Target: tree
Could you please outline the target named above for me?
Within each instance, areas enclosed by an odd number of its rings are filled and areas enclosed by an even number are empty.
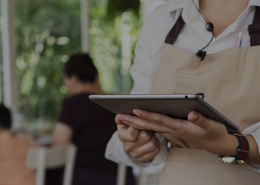
[[[22,0],[24,1],[16,0],[16,16],[17,44],[18,57],[17,58],[17,70],[19,94],[19,103],[20,111],[26,115],[26,117],[43,118],[48,118],[55,119],[59,110],[61,101],[67,93],[63,85],[62,72],[63,66],[63,62],[67,60],[69,54],[80,50],[79,1],[63,0]]]
[[[16,0],[16,13],[17,49],[18,53],[17,62],[18,90],[20,111],[25,115],[26,119],[37,119],[41,118],[56,121],[62,100],[67,95],[67,91],[63,84],[63,79],[62,72],[64,63],[70,54],[80,51],[80,2],[75,0]],[[90,14],[90,20],[89,37],[90,53],[99,71],[101,83],[104,90],[108,92],[123,93],[129,93],[132,86],[132,80],[129,74],[129,69],[122,71],[121,44],[121,30],[122,22],[120,16],[116,16],[113,22],[106,20],[106,12],[107,0],[89,0]],[[129,19],[128,23],[131,29],[130,32],[132,39],[131,50],[132,52],[137,39],[142,21],[133,13],[129,13]]]
[[[107,4],[107,8],[106,15],[107,19],[110,21],[114,20],[117,16],[121,16],[124,12],[131,11],[135,16],[139,17],[140,11],[140,7],[141,5],[140,0],[108,0]]]

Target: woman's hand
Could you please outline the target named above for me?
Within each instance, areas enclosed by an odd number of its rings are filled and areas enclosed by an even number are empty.
[[[169,134],[180,139],[182,139],[198,147],[219,155],[236,155],[236,147],[238,146],[238,142],[235,136],[228,134],[224,125],[213,120],[206,118],[200,114],[196,112],[192,111],[188,114],[188,120],[176,119],[161,114],[149,112],[135,109],[133,112],[136,116],[120,114],[116,117],[117,121],[129,126],[131,129],[140,130],[150,130],[156,132],[165,134]]]
[[[160,144],[154,133],[151,131],[147,131],[134,128],[126,124],[120,119],[119,120],[117,115],[116,120],[118,131],[118,136],[121,141],[122,141],[124,148],[131,156],[135,158],[139,161],[141,162],[145,162],[153,160],[155,157],[160,151]]]

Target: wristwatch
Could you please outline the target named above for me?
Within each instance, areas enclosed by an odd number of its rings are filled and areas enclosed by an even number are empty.
[[[232,132],[231,134],[235,136],[236,136],[237,139],[239,144],[237,148],[237,154],[234,156],[219,156],[219,160],[224,163],[233,164],[245,164],[247,160],[249,151],[250,151],[249,144],[247,139],[244,135],[239,132]]]

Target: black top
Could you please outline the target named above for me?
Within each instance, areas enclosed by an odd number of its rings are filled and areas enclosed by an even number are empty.
[[[97,105],[89,100],[89,94],[85,93],[83,94],[75,95],[64,100],[63,102],[61,111],[59,117],[59,121],[67,125],[72,128],[73,132],[72,141],[77,147],[77,153],[75,163],[75,169],[86,169],[107,171],[112,172],[116,172],[117,164],[113,162],[108,160],[104,157],[106,145],[112,135],[116,130],[115,118],[115,114],[112,113]]]
[[[100,185],[104,184],[109,185],[116,185],[117,168],[117,164],[111,161],[107,160],[104,156],[107,143],[116,129],[116,124],[114,120],[115,116],[114,114],[97,105],[89,100],[89,94],[85,93],[83,94],[75,95],[65,99],[62,104],[62,108],[59,117],[59,121],[69,126],[73,131],[72,141],[77,147],[77,151],[72,183],[74,185]],[[47,170],[46,177],[46,185],[61,185],[63,176],[64,168],[60,168],[56,169]],[[135,185],[135,180],[131,168],[127,168],[126,185]]]

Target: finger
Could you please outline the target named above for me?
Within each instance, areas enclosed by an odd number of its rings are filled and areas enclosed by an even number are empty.
[[[133,124],[133,123],[138,121],[138,119],[141,119],[135,116],[123,114],[118,114],[116,117],[116,123],[120,124],[118,125],[122,125],[126,124],[130,126],[134,126],[134,128],[139,129],[140,129],[140,130],[144,128],[144,127]]]
[[[138,109],[134,109],[133,112],[133,113],[139,117],[150,120],[156,122],[161,122],[164,120],[162,120],[164,117],[164,115],[162,114],[150,112]]]
[[[154,152],[155,151],[160,150],[160,145],[159,141],[155,135],[153,135],[149,141],[150,142],[148,142],[141,146],[137,148],[136,148],[134,157],[137,158],[139,158],[148,154],[150,154]]]
[[[134,128],[124,124],[125,125],[117,125],[118,132],[118,136],[121,141],[124,142],[135,142],[138,138],[140,131],[140,130]]]
[[[147,143],[151,141],[151,140],[155,134],[153,132],[147,131],[140,131],[138,137],[138,139],[134,142],[128,142],[124,144],[124,147],[126,151],[130,152],[134,151],[138,148],[139,148]]]
[[[146,128],[132,123],[136,122],[136,121],[141,118],[138,118],[135,116],[123,114],[118,114],[115,119],[116,123],[119,125],[125,125],[132,126],[134,128],[141,130],[142,130]]]
[[[137,158],[136,159],[141,162],[147,162],[152,160],[159,154],[160,150],[161,149],[158,149],[154,150],[154,151],[147,154],[139,157]]]
[[[117,114],[115,118],[115,122],[119,125],[124,125],[127,123],[123,121],[122,116],[125,116],[122,114]]]
[[[119,119],[123,122],[128,124],[128,125],[133,127],[137,129],[144,130],[149,130],[163,133],[168,129],[164,127],[163,126],[161,122],[156,122],[149,119],[149,115],[155,114],[157,113],[151,113],[144,111],[142,112],[144,112],[148,114],[148,115],[140,117],[136,116],[128,115],[118,115],[118,119]],[[158,116],[162,116],[161,114],[157,114]],[[156,120],[160,120],[159,118]],[[144,117],[146,118],[143,118]]]
[[[129,128],[129,127],[128,123],[122,119],[122,116],[125,116],[122,114],[123,115],[120,114],[116,115],[115,120],[115,121],[117,124],[118,131],[119,130],[123,132],[127,132],[127,130],[125,130]],[[132,130],[132,129],[130,129],[129,131],[131,134]]]
[[[222,125],[221,123],[211,119],[209,119],[205,117],[199,113],[195,112],[196,111],[192,111],[188,114],[188,118],[190,122],[196,125],[202,129],[200,130],[206,134],[210,133],[211,135],[211,138],[213,138],[213,135],[211,134],[216,134],[217,135],[222,132],[226,132],[226,128],[223,123]]]
[[[139,161],[143,162],[152,160],[160,151],[160,144],[158,140],[154,134],[152,138],[152,139],[147,143],[140,147],[138,147],[133,150],[129,152],[131,156],[132,156],[138,160]]]
[[[177,132],[177,133],[181,133],[185,132],[183,130],[185,126],[188,123],[185,121],[180,119],[176,119],[162,114],[156,113],[154,113],[137,109],[136,108],[133,112],[139,117],[144,118],[142,119],[146,120],[148,128],[150,128],[146,130],[152,130],[156,132],[165,133],[169,133],[173,134]],[[151,122],[156,123],[158,124],[151,124]],[[138,122],[136,122],[136,124],[138,123],[140,126],[140,123]]]
[[[209,125],[209,120],[205,117],[199,113],[195,112],[196,111],[192,111],[190,112],[189,112],[188,116],[188,120],[192,123],[202,128],[207,128]]]

